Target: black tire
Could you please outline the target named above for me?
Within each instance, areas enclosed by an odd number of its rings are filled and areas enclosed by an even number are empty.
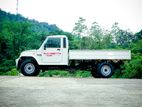
[[[114,69],[112,65],[108,62],[103,62],[99,64],[97,68],[97,71],[100,77],[104,78],[108,78],[112,76],[114,72]]]
[[[37,76],[40,72],[40,68],[39,70],[38,63],[37,65],[34,61],[28,60],[26,60],[21,64],[20,69],[22,74],[26,76]]]

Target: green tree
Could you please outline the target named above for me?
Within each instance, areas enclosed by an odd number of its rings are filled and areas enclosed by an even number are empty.
[[[84,36],[87,29],[87,25],[86,27],[85,22],[87,20],[83,19],[85,18],[79,17],[79,20],[75,23],[75,27],[74,27],[72,32],[73,34],[81,37],[82,38]]]
[[[120,29],[120,26],[119,28],[118,23],[114,23],[112,26],[111,35],[112,33],[113,40],[116,44],[117,45],[123,48],[128,48],[130,46],[131,42],[135,40],[135,37],[132,32],[128,31],[129,30],[124,30]]]
[[[141,31],[135,34],[134,42],[135,41],[136,41],[140,39],[142,39],[142,29]]]
[[[115,47],[115,45],[113,41],[113,37],[112,37],[111,33],[105,33],[103,37],[102,41],[101,45],[102,43],[102,48],[105,49],[111,49]]]
[[[84,43],[84,39],[82,39],[85,35],[86,37],[87,30],[87,26],[85,25],[85,21],[87,20],[83,19],[85,18],[79,17],[79,20],[75,23],[75,27],[73,29],[72,34],[78,36],[79,36],[80,40],[80,44],[79,42],[80,45],[80,49],[83,49],[84,48],[83,41]]]
[[[91,44],[91,46],[92,44],[91,49],[101,49],[102,47],[101,42],[102,44],[103,34],[102,29],[101,28],[98,24],[97,22],[93,22],[91,27],[89,31],[89,35],[92,39]]]

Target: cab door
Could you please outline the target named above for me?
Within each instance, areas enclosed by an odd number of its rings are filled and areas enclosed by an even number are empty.
[[[59,37],[49,37],[47,40],[47,41],[44,46],[43,57],[43,62],[48,65],[59,65],[60,62],[62,62],[63,52],[62,46],[60,45],[62,45],[61,38]]]

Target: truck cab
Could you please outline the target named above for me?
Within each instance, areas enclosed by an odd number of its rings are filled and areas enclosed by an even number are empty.
[[[19,58],[16,59],[16,65],[17,69],[20,69],[21,73],[25,75],[26,76],[34,76],[39,74],[40,69],[48,69],[47,65],[50,66],[60,66],[62,65],[67,66],[69,62],[68,57],[69,59],[69,53],[68,55],[69,50],[68,43],[68,38],[64,35],[54,35],[52,36],[47,36],[47,37],[38,50],[28,50],[24,51],[20,54]]]
[[[68,38],[65,36],[48,36],[41,46],[39,50],[37,51],[41,51],[42,62],[41,60],[40,65],[68,65],[68,50],[69,52],[68,47]]]

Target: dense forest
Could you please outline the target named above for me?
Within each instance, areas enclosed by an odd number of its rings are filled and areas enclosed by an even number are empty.
[[[129,30],[124,30],[120,28],[118,23],[114,23],[110,31],[108,30],[102,29],[97,22],[93,22],[91,27],[89,28],[85,23],[86,21],[87,20],[81,17],[79,19],[75,24],[73,31],[69,33],[70,32],[65,32],[54,24],[55,25],[51,25],[47,23],[43,22],[39,22],[35,20],[30,20],[27,18],[25,18],[19,14],[16,15],[9,13],[0,10],[0,72],[8,72],[15,68],[15,60],[19,55],[22,51],[29,49],[38,49],[41,44],[45,38],[46,36],[51,35],[61,35],[59,34],[67,35],[70,41],[70,49],[128,49],[132,51],[132,60],[128,61],[124,61],[124,64],[121,65],[121,71],[120,69],[116,70],[114,77],[138,78],[142,78],[142,30],[134,34]]]

